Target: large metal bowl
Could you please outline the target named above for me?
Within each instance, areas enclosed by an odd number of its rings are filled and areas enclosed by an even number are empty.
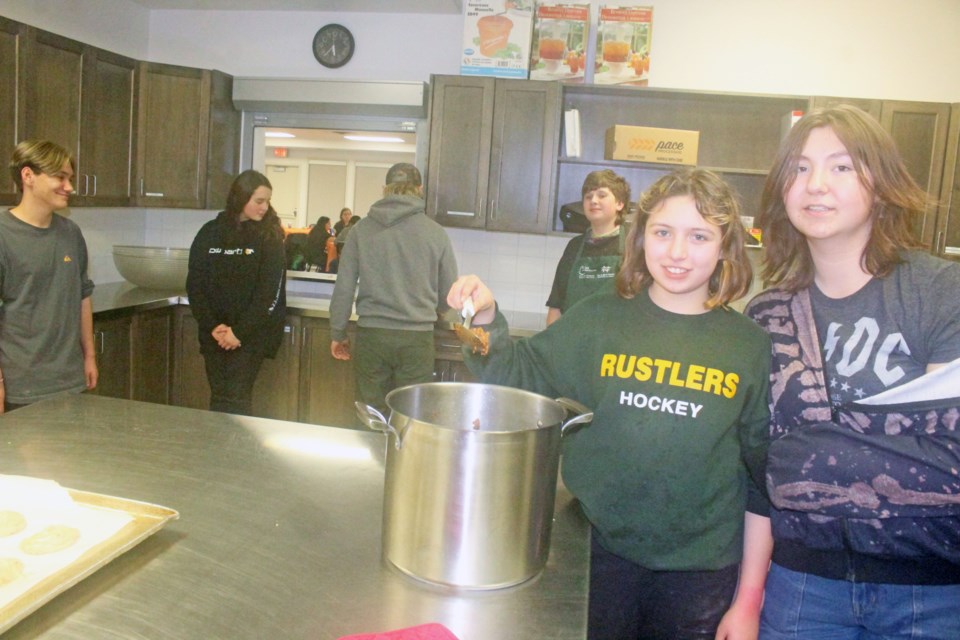
[[[115,266],[123,278],[132,283],[145,288],[181,291],[185,289],[189,258],[189,248],[151,247],[123,245],[114,245],[112,254]]]

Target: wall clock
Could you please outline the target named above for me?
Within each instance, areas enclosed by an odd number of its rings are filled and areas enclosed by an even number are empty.
[[[318,30],[314,37],[312,47],[314,56],[319,63],[329,68],[339,68],[349,62],[355,50],[355,40],[350,30],[339,24],[327,24]]]

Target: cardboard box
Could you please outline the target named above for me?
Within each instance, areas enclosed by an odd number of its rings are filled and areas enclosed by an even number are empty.
[[[615,125],[606,130],[605,147],[605,159],[683,165],[696,165],[698,156],[699,131],[693,131],[622,125]]]
[[[585,73],[586,59],[586,50],[589,37],[590,17],[590,3],[574,4],[560,2],[537,2],[531,51],[530,80],[560,80],[568,82],[583,82]]]
[[[502,77],[527,79],[529,71],[534,0],[464,0],[464,26],[461,62],[461,75]]]
[[[598,23],[596,40],[595,69],[592,81],[596,84],[627,84],[643,86],[648,85],[652,36],[652,22],[653,8],[648,6],[634,6],[600,5],[598,12]]]

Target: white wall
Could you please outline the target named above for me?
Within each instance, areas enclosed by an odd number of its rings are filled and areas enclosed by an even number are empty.
[[[960,101],[960,74],[955,69],[960,56],[960,2],[953,0],[807,0],[801,3],[778,0],[648,0],[634,3],[654,6],[652,86],[706,90],[890,98],[952,102]],[[294,12],[147,11],[129,0],[0,0],[0,14],[141,59],[217,69],[239,76],[258,76],[423,81],[432,73],[458,73],[462,23],[456,14],[397,14]],[[356,35],[358,51],[346,68],[327,70],[314,61],[311,51],[312,36],[319,27],[334,20],[349,26]],[[590,0],[595,7],[604,0]]]

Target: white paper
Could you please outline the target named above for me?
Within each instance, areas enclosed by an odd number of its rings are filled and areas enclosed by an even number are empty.
[[[960,398],[960,357],[942,367],[904,384],[858,401],[857,404],[880,405],[889,405],[948,399]]]
[[[565,135],[565,150],[566,156],[571,158],[580,157],[581,153],[581,141],[580,118],[579,110],[575,109],[569,109],[564,113]]]
[[[75,503],[67,491],[54,481],[22,476],[0,475],[0,511],[16,511],[25,517],[28,526],[20,532],[0,538],[0,558],[13,558],[23,563],[23,576],[0,588],[0,610],[40,581],[73,563],[92,547],[114,535],[133,519],[130,515],[121,512],[90,507]],[[79,529],[80,536],[76,543],[61,551],[39,555],[25,554],[19,546],[23,541],[51,525],[65,525]]]

